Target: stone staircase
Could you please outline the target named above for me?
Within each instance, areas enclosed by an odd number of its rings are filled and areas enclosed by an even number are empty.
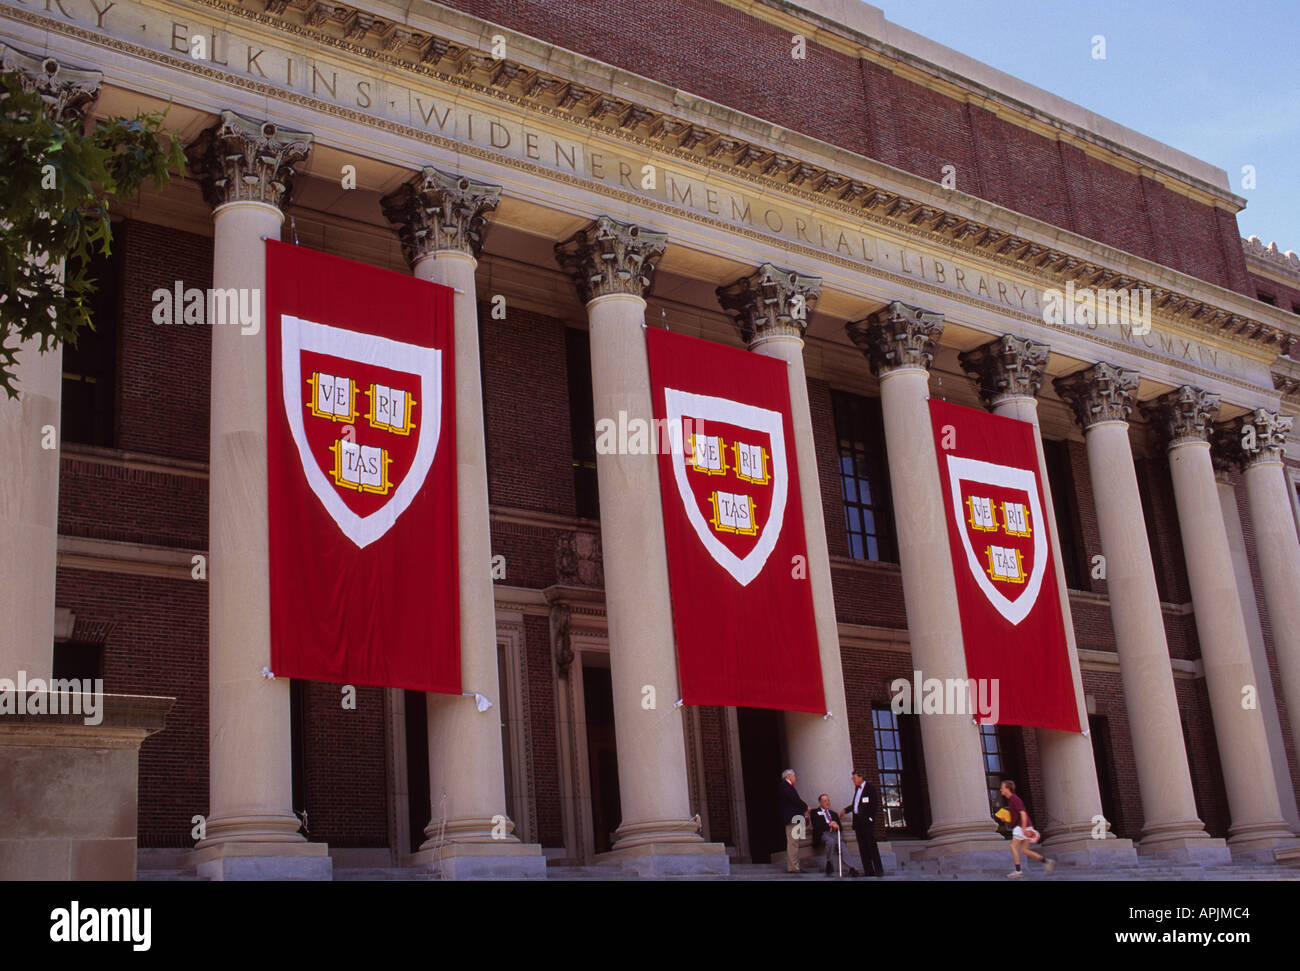
[[[1177,864],[1150,858],[1140,858],[1136,866],[1105,868],[1060,864],[1049,878],[1040,864],[1031,862],[1025,869],[1025,881],[1300,881],[1300,865],[1281,863],[1238,863],[1206,866],[1190,864]],[[947,872],[940,872],[936,861],[913,861],[891,871],[877,882],[928,881],[1006,881],[1010,866]],[[665,877],[671,880],[816,882],[829,880],[820,868],[809,867],[800,875],[786,874],[783,863],[733,863],[729,875],[709,875]],[[430,881],[439,878],[414,868],[345,868],[335,866],[335,881]],[[547,869],[547,880],[578,881],[633,880],[637,877],[601,866],[550,865]],[[191,869],[139,869],[138,881],[193,881],[202,879]]]

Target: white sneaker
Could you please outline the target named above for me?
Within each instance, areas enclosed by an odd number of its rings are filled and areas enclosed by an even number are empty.
[[[1017,870],[1011,872],[1006,875],[1008,879],[1020,879],[1023,875],[1022,871]]]

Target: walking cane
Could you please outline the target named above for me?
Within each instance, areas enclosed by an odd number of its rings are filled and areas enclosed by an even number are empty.
[[[842,867],[842,852],[843,844],[842,835],[843,831],[841,826],[839,830],[836,831],[837,835],[837,842],[839,862],[838,873],[838,877],[842,878],[843,874]]]

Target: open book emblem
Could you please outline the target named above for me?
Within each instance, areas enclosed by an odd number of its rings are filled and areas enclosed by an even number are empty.
[[[1033,471],[947,455],[951,502],[956,515],[966,562],[978,585],[994,608],[1010,623],[1017,626],[1033,610],[1048,563],[1047,548],[1048,536],[1039,499],[1036,476]]]
[[[442,414],[441,351],[283,315],[281,319],[281,363],[283,404],[309,487],[345,535],[361,549],[383,536],[419,493],[439,447]]]
[[[747,586],[762,570],[778,540],[783,523],[789,482],[781,413],[720,398],[665,388],[665,413],[674,450],[672,456],[674,479],[688,520],[707,552],[742,586]]]

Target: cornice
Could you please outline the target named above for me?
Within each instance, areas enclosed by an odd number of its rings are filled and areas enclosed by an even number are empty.
[[[1265,246],[1257,235],[1241,239],[1244,254],[1248,270],[1291,287],[1300,289],[1300,256],[1293,250],[1281,252],[1275,241]]]
[[[601,132],[656,152],[893,232],[1024,273],[1044,285],[1151,290],[1154,311],[1191,334],[1248,345],[1255,356],[1300,335],[1300,318],[1216,285],[1151,262],[964,193],[941,189],[924,179],[700,99],[694,99],[653,82],[454,11],[448,14],[460,23],[478,25],[477,41],[490,46],[492,32],[499,32],[526,51],[553,53],[544,61],[607,80],[604,87],[583,84],[521,60],[494,60],[487,50],[409,26],[409,20],[400,23],[344,4],[321,5],[318,0],[273,0],[260,13],[222,0],[178,0],[177,6],[196,6],[311,41],[329,51],[360,56],[376,64],[484,95],[577,128]],[[306,104],[373,125],[377,119],[347,108],[109,37],[32,11],[4,7],[6,15],[122,51],[236,83],[267,95]],[[806,149],[883,175],[872,180],[802,159],[796,151]],[[655,93],[686,119],[610,91]],[[694,117],[723,119],[732,128],[758,132],[752,140],[694,121]],[[378,125],[402,133],[413,129],[389,121]],[[563,175],[538,170],[546,179],[565,182]],[[654,207],[654,200],[630,195],[637,203]],[[1142,275],[1115,267],[1136,265]],[[724,224],[726,230],[743,235],[743,230]],[[1014,232],[992,224],[1018,227]]]

